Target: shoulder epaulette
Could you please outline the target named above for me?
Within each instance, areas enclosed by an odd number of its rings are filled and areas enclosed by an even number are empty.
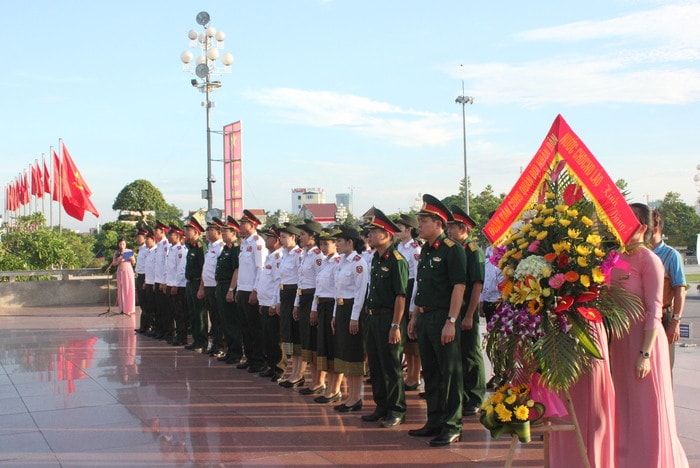
[[[356,255],[353,259],[353,261],[357,261],[355,262],[362,260],[362,257],[360,255]]]
[[[455,242],[453,241],[449,238],[445,238],[443,243],[449,247],[451,247],[455,246]]]
[[[320,254],[321,252],[321,250],[317,247],[313,249],[313,253],[316,254]]]
[[[397,260],[401,260],[405,258],[396,250],[393,251],[395,259]]]
[[[468,245],[469,249],[473,252],[478,250],[478,249],[477,245],[473,242],[469,242]]]

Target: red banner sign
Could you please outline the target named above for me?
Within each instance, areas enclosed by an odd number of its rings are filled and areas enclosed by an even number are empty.
[[[599,216],[621,243],[625,243],[637,228],[638,222],[633,212],[615,184],[597,160],[580,139],[571,129],[561,115],[558,115],[537,153],[523,172],[513,188],[501,204],[497,211],[484,228],[483,232],[492,243],[497,243],[507,235],[511,226],[529,206],[537,195],[545,181],[550,168],[560,159],[565,161],[567,169],[578,182],[595,205]]]
[[[242,218],[243,200],[241,134],[241,122],[238,121],[223,127],[224,142],[224,210],[226,214],[238,219]]]

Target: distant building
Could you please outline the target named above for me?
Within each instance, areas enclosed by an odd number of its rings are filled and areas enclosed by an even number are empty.
[[[298,213],[305,204],[313,203],[318,204],[325,203],[325,194],[323,188],[293,188],[291,192],[291,198],[292,206],[291,213]]]
[[[332,224],[336,223],[336,217],[337,207],[335,203],[306,203],[299,211],[299,216],[305,219],[312,219],[325,227]]]
[[[339,206],[344,206],[348,212],[353,213],[352,198],[352,193],[337,193],[335,197],[336,197],[336,204]]]

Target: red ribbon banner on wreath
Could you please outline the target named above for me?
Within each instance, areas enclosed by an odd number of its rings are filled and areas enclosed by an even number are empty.
[[[558,115],[538,151],[523,172],[514,186],[484,228],[483,232],[492,243],[496,244],[509,234],[509,229],[524,211],[528,209],[541,190],[551,168],[562,160],[572,177],[576,179],[589,199],[594,203],[598,216],[620,243],[624,244],[634,232],[639,224],[635,215],[611,178],[581,140],[571,129],[562,116]]]

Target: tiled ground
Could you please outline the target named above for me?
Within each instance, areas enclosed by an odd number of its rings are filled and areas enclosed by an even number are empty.
[[[462,442],[447,448],[430,448],[426,440],[409,437],[406,430],[422,426],[426,407],[416,392],[408,392],[409,409],[406,424],[388,430],[360,420],[360,415],[372,412],[371,391],[366,389],[365,407],[361,413],[339,414],[330,407],[313,403],[310,398],[202,355],[134,334],[134,318],[98,316],[102,308],[66,308],[62,309],[21,309],[0,311],[0,466],[35,467],[268,466],[357,465],[382,466],[430,465],[495,467],[504,466],[509,440],[493,441],[475,418],[465,420]],[[700,404],[696,398],[700,385],[697,348],[681,348],[678,353],[675,377],[679,431],[693,466],[700,466]],[[518,446],[516,467],[542,467],[543,446],[540,441]],[[700,299],[693,306],[700,318]]]

